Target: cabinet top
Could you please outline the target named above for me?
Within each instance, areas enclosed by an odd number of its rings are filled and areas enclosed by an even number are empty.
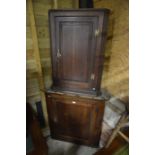
[[[77,9],[51,9],[50,8],[49,13],[52,12],[95,12],[93,11],[102,12],[110,13],[110,9],[104,8],[81,8]]]
[[[62,95],[74,96],[75,98],[75,96],[78,97],[82,97],[90,99],[101,100],[105,100],[106,102],[106,99],[104,95],[105,94],[102,94],[98,96],[93,96],[85,94],[80,93],[76,93],[68,91],[57,91],[50,89],[46,90],[46,93],[50,93],[54,94],[52,93]]]

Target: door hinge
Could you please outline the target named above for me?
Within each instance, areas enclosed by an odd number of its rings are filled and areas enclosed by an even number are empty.
[[[60,50],[58,48],[57,53],[57,58],[60,58],[61,56]]]
[[[95,78],[95,74],[93,72],[91,75],[91,80],[94,80]]]
[[[99,29],[96,29],[95,32],[95,37],[99,36],[100,32]]]

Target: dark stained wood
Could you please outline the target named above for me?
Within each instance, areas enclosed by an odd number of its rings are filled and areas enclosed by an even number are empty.
[[[52,74],[53,80],[52,91],[46,93],[47,109],[48,111],[49,123],[51,131],[51,136],[54,138],[92,146],[98,146],[101,130],[101,125],[103,116],[104,106],[104,100],[92,98],[88,98],[88,96],[95,96],[100,94],[100,86],[101,78],[103,67],[103,54],[105,43],[106,38],[107,22],[109,11],[108,9],[69,9],[65,10],[49,10],[49,27],[50,27],[52,68]],[[68,95],[63,92],[72,92],[75,95]],[[86,94],[87,97],[75,96],[81,94]],[[62,92],[65,94],[61,94]]]
[[[27,102],[26,107],[26,130],[27,134],[30,134],[31,135],[34,146],[34,150],[30,151],[32,152],[27,153],[27,155],[46,155],[48,154],[48,150],[46,142],[43,136],[40,128],[39,123],[35,114],[29,104]]]
[[[76,9],[72,10],[49,10],[49,20],[51,43],[51,51],[53,72],[52,77],[53,75],[53,84],[52,88],[60,91],[62,90],[66,90],[84,93],[96,95],[100,93],[100,85],[103,67],[103,52],[106,38],[107,22],[109,11],[108,9]],[[100,31],[97,33],[96,35],[96,31]]]
[[[101,130],[101,125],[103,116],[104,106],[104,102],[103,100],[99,100],[84,98],[66,95],[61,95],[54,93],[46,93],[47,105],[48,110],[49,122],[51,131],[51,135],[53,138],[74,142],[80,144],[82,144],[94,146],[98,146]]]
[[[79,8],[93,8],[94,4],[93,6],[93,0],[79,0]]]

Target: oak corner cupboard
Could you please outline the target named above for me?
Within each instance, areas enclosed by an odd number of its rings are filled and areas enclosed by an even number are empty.
[[[72,10],[49,10],[49,25],[51,40],[52,69],[53,82],[52,89],[63,91],[71,91],[88,94],[95,95],[100,95],[100,85],[103,67],[103,54],[105,43],[106,38],[107,22],[109,11],[108,9],[76,9]]]
[[[107,9],[68,9],[66,10],[49,10],[49,17],[50,40],[51,48],[52,72],[52,77],[53,83],[51,88],[46,91],[46,98],[48,115],[51,134],[53,138],[91,146],[98,146],[100,137],[102,120],[103,116],[104,108],[104,99],[100,91],[100,86],[103,67],[103,57],[106,38],[107,26],[109,10]]]

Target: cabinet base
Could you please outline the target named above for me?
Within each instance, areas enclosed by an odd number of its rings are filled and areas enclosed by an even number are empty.
[[[96,148],[100,147],[99,146],[99,142],[95,143],[92,144],[89,140],[87,141],[88,140],[83,140],[71,137],[67,136],[52,134],[51,133],[51,138],[58,140],[65,141],[66,142],[70,142],[80,145],[84,145]]]

